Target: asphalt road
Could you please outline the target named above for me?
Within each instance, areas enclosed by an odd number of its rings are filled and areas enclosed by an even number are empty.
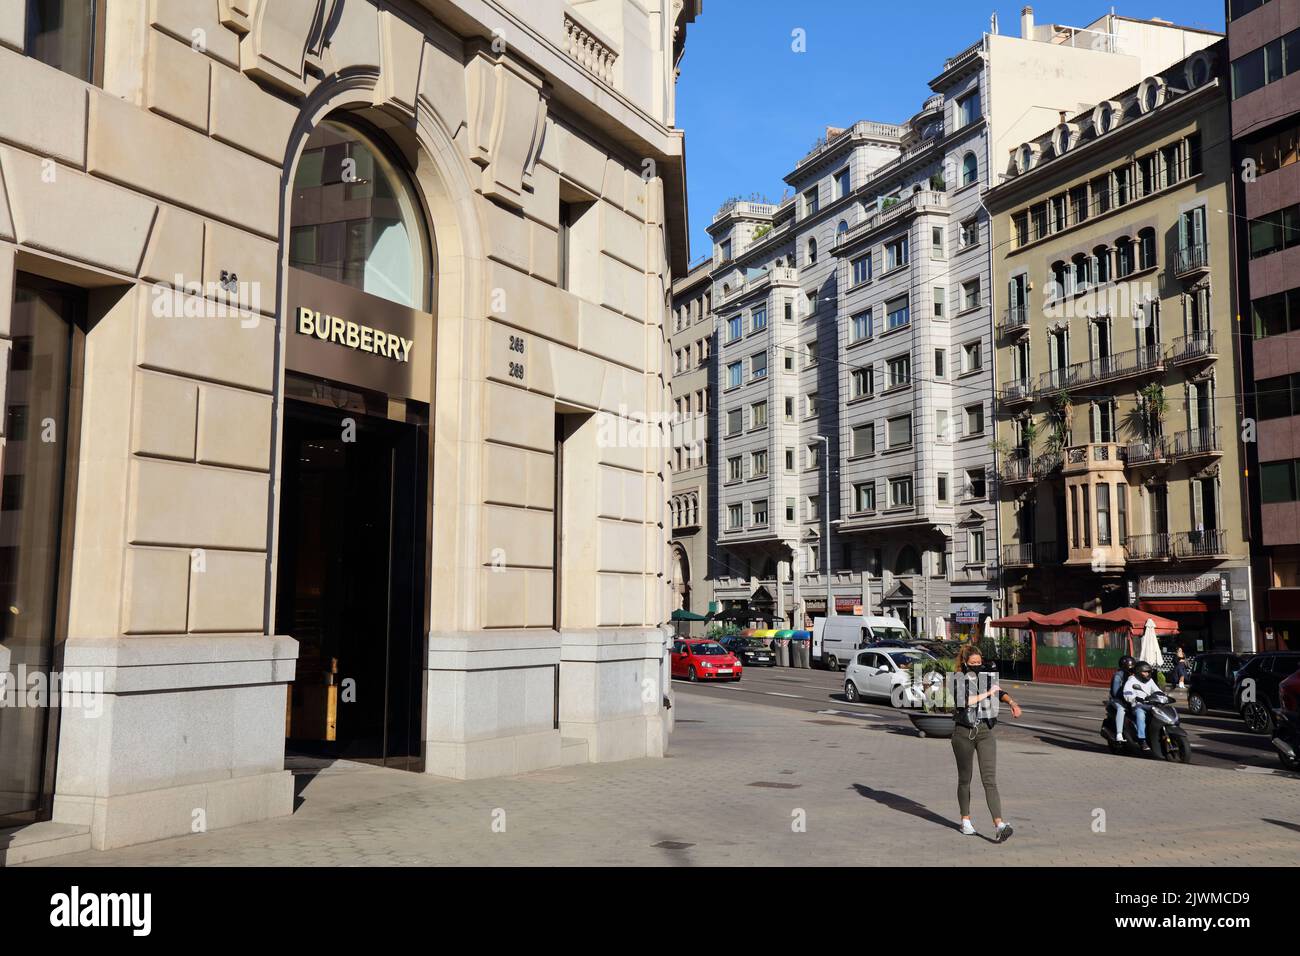
[[[706,695],[715,699],[735,698],[835,718],[854,717],[894,731],[915,733],[908,719],[885,701],[850,704],[843,695],[844,673],[807,669],[749,667],[739,683],[692,684],[682,679],[674,679],[676,693]],[[1006,681],[1002,684],[1023,708],[1022,718],[1014,721],[1006,710],[998,728],[1004,732],[1030,735],[1047,747],[1105,752],[1105,744],[1099,732],[1106,692],[1105,688],[1085,688]],[[1279,761],[1267,737],[1249,734],[1236,714],[1215,712],[1198,718],[1186,713],[1183,694],[1174,697],[1193,747],[1193,766],[1210,766],[1257,773],[1280,770]]]

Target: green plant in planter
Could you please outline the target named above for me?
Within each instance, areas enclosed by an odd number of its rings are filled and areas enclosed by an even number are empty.
[[[955,713],[955,700],[952,694],[948,676],[956,670],[956,658],[939,658],[925,661],[919,665],[921,690],[923,691],[923,709],[926,714]],[[940,682],[937,690],[931,689],[931,683],[936,676]]]
[[[708,626],[705,637],[712,639],[717,640],[740,632],[741,628],[735,624],[716,624]]]
[[[1048,413],[1048,423],[1051,430],[1048,440],[1049,449],[1054,453],[1061,453],[1069,445],[1073,414],[1072,401],[1067,391],[1062,388],[1051,400],[1051,406]]]
[[[766,223],[756,228],[752,237],[752,241],[756,241],[760,240],[764,237],[771,231],[772,227]]]
[[[929,184],[932,191],[942,192],[946,191],[946,182],[943,176],[939,173],[935,173],[930,177]]]

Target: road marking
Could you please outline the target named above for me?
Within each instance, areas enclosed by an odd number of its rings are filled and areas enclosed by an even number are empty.
[[[768,691],[764,691],[763,693],[769,696],[775,696],[796,699],[814,699],[812,698],[806,698],[800,695]]]
[[[830,709],[831,710],[820,710],[815,713],[823,715],[839,716],[863,719],[884,719],[881,715],[869,713],[853,712],[848,712]]]

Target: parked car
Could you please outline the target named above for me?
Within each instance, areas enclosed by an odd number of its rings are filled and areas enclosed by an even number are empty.
[[[1234,708],[1242,717],[1247,729],[1252,733],[1270,735],[1274,728],[1273,709],[1279,706],[1279,686],[1286,678],[1300,670],[1300,651],[1276,651],[1260,653],[1250,657],[1236,673],[1233,691]]]
[[[671,674],[675,677],[683,677],[692,682],[703,680],[717,680],[740,681],[743,671],[743,665],[739,659],[715,640],[709,639],[678,639],[674,644],[671,656]]]
[[[884,641],[896,641],[901,645],[911,646],[912,637],[904,624],[898,618],[883,616],[835,615],[815,619],[812,638],[811,655],[813,661],[832,670],[840,670],[852,659],[856,650]]]
[[[1191,715],[1200,716],[1211,710],[1231,711],[1236,709],[1234,694],[1234,675],[1244,665],[1246,658],[1236,654],[1225,652],[1209,652],[1196,655],[1190,663],[1190,674],[1187,681],[1187,710]]]
[[[923,649],[914,647],[900,648],[876,646],[856,653],[847,666],[844,693],[847,700],[855,703],[866,697],[894,700],[894,687],[912,684],[913,665],[926,660],[934,660],[935,656]]]
[[[1274,711],[1275,725],[1271,742],[1278,753],[1283,768],[1293,772],[1300,771],[1300,669],[1279,684],[1279,708]]]
[[[770,640],[756,637],[746,637],[739,635],[729,635],[720,641],[723,647],[739,659],[745,665],[775,666],[776,658],[771,646]]]

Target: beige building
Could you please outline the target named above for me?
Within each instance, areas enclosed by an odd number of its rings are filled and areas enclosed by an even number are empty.
[[[167,0],[68,0],[0,7],[0,338],[4,426],[0,660],[14,707],[0,708],[0,827],[38,823],[5,839],[9,861],[80,846],[111,847],[291,812],[294,785],[285,760],[351,758],[466,779],[579,762],[662,755],[670,727],[666,677],[668,444],[666,437],[669,276],[687,263],[683,136],[674,126],[674,71],[700,0]],[[35,678],[85,682],[57,708],[21,704]]]
[[[1242,456],[1231,260],[1231,159],[1222,44],[1216,44],[1096,104],[1067,113],[1046,133],[1004,154],[1005,180],[985,197],[993,219],[994,289],[1003,298],[996,312],[1001,560],[1009,612],[1133,606],[1176,619],[1187,650],[1251,649],[1248,545],[1243,536]]]
[[[715,369],[712,357],[716,337],[712,309],[711,257],[701,261],[674,282],[671,311],[670,358],[671,368],[670,389],[672,402],[671,497],[669,502],[670,552],[670,583],[673,591],[672,608],[705,615],[715,599],[712,584],[716,522],[711,510],[713,469],[709,452],[714,446],[710,435]]]

